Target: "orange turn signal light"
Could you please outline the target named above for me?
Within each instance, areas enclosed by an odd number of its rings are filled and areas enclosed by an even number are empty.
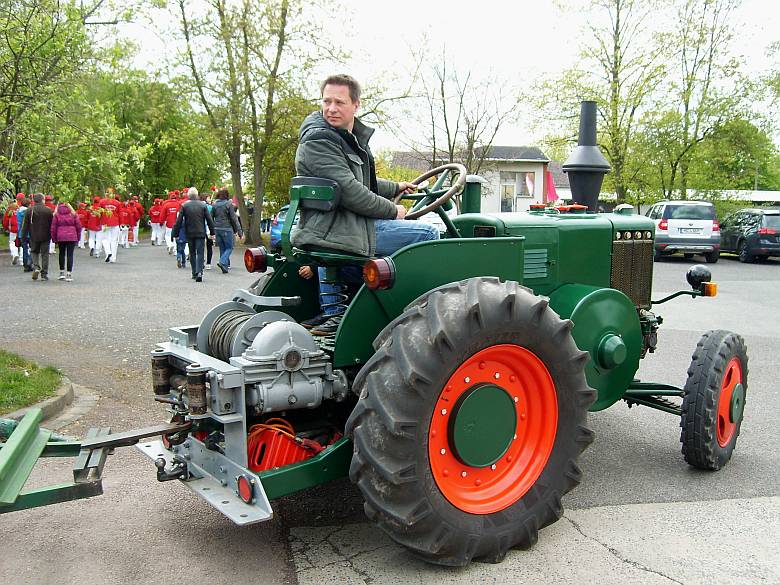
[[[386,290],[393,286],[395,278],[395,266],[390,258],[378,258],[367,261],[363,267],[363,276],[364,282],[369,289],[374,290]]]
[[[702,285],[702,296],[709,297],[714,297],[717,295],[718,287],[717,283],[709,282],[703,282]]]

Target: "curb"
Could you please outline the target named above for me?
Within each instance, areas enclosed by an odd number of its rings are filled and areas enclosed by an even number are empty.
[[[55,395],[40,402],[21,409],[2,415],[3,418],[8,418],[16,420],[21,420],[32,408],[37,408],[43,411],[42,421],[49,419],[63,411],[69,405],[73,402],[74,396],[73,384],[67,377],[63,376],[61,383],[55,392]]]

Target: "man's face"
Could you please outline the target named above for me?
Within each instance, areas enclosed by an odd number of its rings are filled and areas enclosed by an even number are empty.
[[[353,127],[355,115],[360,104],[359,100],[353,102],[350,96],[348,86],[342,85],[333,85],[329,84],[324,87],[322,95],[322,112],[325,119],[329,124],[337,128],[345,129],[351,131]]]

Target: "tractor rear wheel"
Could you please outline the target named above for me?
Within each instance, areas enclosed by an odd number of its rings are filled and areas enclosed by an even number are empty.
[[[589,354],[578,349],[571,335],[572,322],[558,317],[545,300],[515,282],[501,282],[495,278],[475,278],[437,288],[416,300],[376,338],[376,352],[359,373],[353,386],[360,398],[345,427],[355,442],[350,477],[363,493],[367,515],[398,543],[429,562],[460,567],[476,558],[498,563],[512,547],[528,548],[536,542],[539,529],[558,520],[563,512],[561,497],[577,485],[582,477],[576,460],[594,437],[586,425],[587,409],[596,395],[587,385],[584,370]]]
[[[719,470],[730,460],[740,431],[747,387],[748,362],[745,344],[741,336],[725,330],[715,330],[704,333],[693,355],[684,390],[681,421],[681,440],[683,457],[691,466],[708,470]]]

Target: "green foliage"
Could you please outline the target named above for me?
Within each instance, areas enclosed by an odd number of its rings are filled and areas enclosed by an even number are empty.
[[[0,414],[4,414],[35,403],[52,395],[60,383],[62,377],[59,371],[51,367],[41,368],[37,365],[14,354],[0,350],[0,393]]]

